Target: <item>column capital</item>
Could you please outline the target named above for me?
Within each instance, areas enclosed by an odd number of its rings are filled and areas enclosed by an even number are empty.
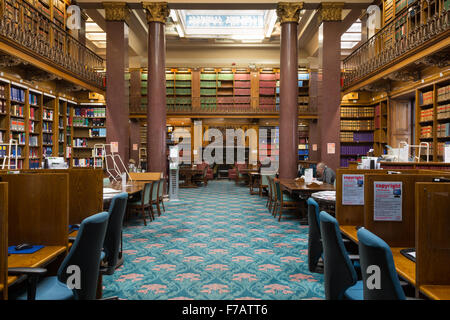
[[[319,12],[319,24],[320,24],[325,21],[326,22],[338,22],[342,21],[342,10],[345,4],[344,2],[322,2],[319,7],[318,14]]]
[[[168,7],[168,3],[166,2],[142,2],[143,7],[146,12],[147,21],[148,23],[153,22],[160,22],[164,24],[165,24],[170,13],[170,9]]]
[[[103,6],[105,10],[105,20],[108,21],[121,21],[125,22],[129,24],[130,11],[128,7],[126,2],[102,2]]]
[[[292,22],[298,23],[299,19],[300,12],[303,8],[303,2],[278,2],[276,11],[281,23]]]

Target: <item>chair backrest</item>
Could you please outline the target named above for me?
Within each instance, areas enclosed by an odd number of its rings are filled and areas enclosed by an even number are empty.
[[[276,176],[272,174],[268,175],[270,174],[261,174],[261,185],[264,186],[269,186],[269,178],[273,178]]]
[[[270,178],[271,192],[272,201],[276,201],[277,197],[276,192],[275,182],[275,178]]]
[[[313,230],[318,233],[319,239],[320,237],[320,225],[319,220],[320,222],[319,210],[319,206],[317,202],[312,198],[311,197],[307,199],[308,211],[308,216],[309,232],[311,232],[311,229],[315,229]]]
[[[124,192],[117,195],[112,199],[108,210],[109,214],[108,226],[107,229],[104,242],[103,247],[106,257],[105,257],[107,264],[106,270],[105,274],[113,274],[119,257],[121,238],[122,227],[127,205],[128,198],[128,194]]]
[[[109,216],[109,212],[102,212],[84,219],[81,224],[75,241],[71,249],[59,268],[57,275],[58,280],[63,283],[67,283],[68,278],[75,273],[72,266],[76,266],[79,268],[80,282],[80,286],[78,290],[75,286],[73,290],[75,299],[80,300],[91,300],[95,299],[99,273],[101,252],[105,237]]]
[[[142,204],[144,205],[148,205],[150,201],[151,197],[151,193],[153,188],[153,186],[155,183],[155,181],[151,181],[153,182],[145,183],[142,195]]]
[[[163,196],[164,191],[165,179],[163,178],[161,178],[159,183],[158,196],[161,197]]]
[[[345,290],[356,283],[357,279],[357,274],[349,258],[343,243],[341,234],[337,220],[326,212],[322,211],[319,216],[320,226],[324,255],[324,275],[325,295],[327,300],[343,299]]]
[[[278,179],[274,179],[274,180],[275,189],[276,199],[281,202],[282,200],[282,195],[280,183]]]
[[[377,236],[365,228],[360,228],[357,232],[360,260],[363,283],[363,294],[365,300],[406,300],[404,292],[400,285],[391,250],[387,243]],[[377,266],[374,268],[379,268],[380,279],[378,284],[376,283],[376,279],[368,281],[375,286],[379,284],[379,287],[367,288],[367,279],[376,271],[367,269],[371,266]]]
[[[307,201],[308,209],[308,222],[309,226],[308,239],[308,260],[309,270],[312,271],[316,269],[318,259],[319,259],[323,252],[322,244],[320,239],[321,239],[319,220],[319,207],[317,203],[314,199],[310,197]]]
[[[152,184],[151,193],[150,197],[151,201],[156,201],[158,199],[160,183],[161,180],[157,180],[159,181],[154,181]]]

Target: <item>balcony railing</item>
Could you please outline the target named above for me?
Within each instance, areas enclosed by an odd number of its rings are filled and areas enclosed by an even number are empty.
[[[99,88],[104,88],[103,77],[98,71],[103,68],[103,59],[78,41],[64,30],[54,23],[47,17],[24,0],[0,0],[0,37],[2,41],[11,42],[12,44],[25,51],[31,51],[32,54],[46,62],[47,64],[54,65],[59,69]]]
[[[444,1],[439,0],[431,1],[422,0],[410,6],[363,44],[359,47],[343,61],[344,75],[344,88],[347,88],[361,80],[369,74],[376,72],[394,62],[394,60],[411,52],[422,45],[441,39],[450,28],[450,13],[444,6]]]
[[[275,106],[271,107],[263,106],[258,108],[246,107],[241,107],[237,105],[229,106],[221,106],[219,105],[207,108],[198,107],[194,107],[186,105],[182,105],[178,106],[167,106],[167,113],[170,115],[184,114],[182,115],[215,115],[213,114],[228,115],[279,115],[279,108]],[[317,115],[317,111],[315,107],[309,106],[298,106],[298,114],[302,116],[313,116]],[[130,106],[130,114],[139,115],[146,115],[146,109],[141,106],[137,108]]]

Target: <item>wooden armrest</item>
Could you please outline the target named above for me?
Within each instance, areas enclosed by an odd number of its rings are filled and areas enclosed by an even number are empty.
[[[8,268],[8,275],[14,276],[27,275],[32,276],[36,276],[43,275],[47,273],[47,269],[43,268],[20,267],[19,267],[16,267],[12,268]]]

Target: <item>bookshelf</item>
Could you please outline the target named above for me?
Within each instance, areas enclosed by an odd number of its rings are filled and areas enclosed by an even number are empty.
[[[217,107],[217,91],[218,81],[217,70],[214,68],[203,68],[200,73],[200,107],[202,111],[216,111]]]
[[[443,161],[444,151],[444,147],[446,144],[450,144],[450,80],[449,80],[439,83],[435,86],[436,94],[436,151],[437,161]]]
[[[269,158],[272,163],[279,163],[279,127],[271,126],[259,126],[259,144],[258,148],[259,152],[259,159],[262,159],[264,161],[265,158]],[[262,130],[266,130],[267,134],[266,136],[261,134]]]
[[[234,107],[239,109],[250,110],[252,106],[251,85],[251,72],[247,69],[236,69],[234,72],[234,100],[233,98]]]
[[[308,71],[304,69],[299,69],[298,74],[298,113],[301,114],[307,112],[308,112],[309,104],[309,82],[310,76]]]
[[[277,95],[277,81],[280,77],[279,69],[264,68],[260,70],[259,77],[259,109],[267,111],[276,111]]]
[[[226,112],[228,111],[232,111],[238,106],[234,105],[235,99],[235,93],[241,93],[238,95],[242,100],[248,92],[249,88],[245,87],[246,82],[239,82],[240,87],[237,89],[234,88],[234,76],[233,72],[231,68],[218,69],[217,78],[217,106],[218,110]],[[242,107],[246,106],[250,109],[250,103],[246,105],[244,104],[239,105]],[[241,96],[244,95],[244,97]]]
[[[365,156],[369,150],[374,147],[374,125],[375,107],[371,105],[361,104],[341,104],[340,113],[340,147],[341,167],[348,167],[349,162],[358,160],[361,156]]]
[[[298,160],[303,161],[309,160],[309,126],[308,122],[304,121],[302,121],[298,126]]]
[[[376,156],[380,156],[386,152],[385,148],[388,143],[389,131],[388,125],[389,121],[388,116],[389,115],[388,108],[388,102],[389,101],[385,100],[375,105],[375,120],[374,143],[374,153]]]
[[[29,88],[29,110],[28,121],[29,125],[28,132],[28,140],[29,152],[28,156],[29,162],[28,169],[37,169],[40,167],[42,159],[42,140],[41,135],[42,121],[41,112],[42,114],[43,97],[42,93],[38,91],[34,91]]]
[[[101,102],[83,102],[74,107],[73,123],[72,156],[73,161],[72,163],[73,167],[94,167],[94,155],[93,153],[95,144],[102,144],[106,143],[106,105]],[[101,159],[96,160],[100,162],[95,165],[101,167],[102,167]]]
[[[421,142],[425,142],[430,144],[430,160],[432,161],[435,159],[434,154],[434,144],[436,132],[435,131],[436,127],[435,118],[435,85],[430,85],[425,87],[421,88],[416,91],[416,106],[417,111],[416,116],[416,144],[420,144]],[[424,154],[422,161],[426,159]]]

